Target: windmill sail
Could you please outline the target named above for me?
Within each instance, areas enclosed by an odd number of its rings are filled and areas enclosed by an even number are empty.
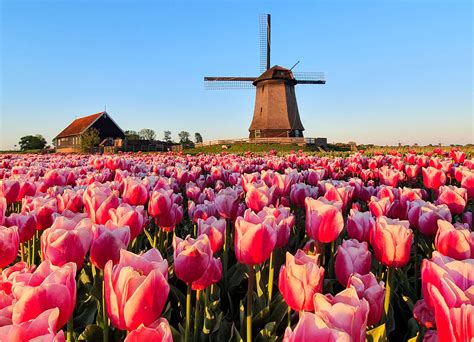
[[[259,19],[260,35],[260,72],[262,73],[269,69],[270,69],[270,63],[271,41],[271,18],[270,14],[261,14]]]
[[[236,89],[248,89],[253,87],[252,82],[257,78],[253,77],[204,77],[205,90],[215,90]]]
[[[325,84],[326,82],[324,73],[320,72],[293,72],[293,74],[296,80],[297,84]]]

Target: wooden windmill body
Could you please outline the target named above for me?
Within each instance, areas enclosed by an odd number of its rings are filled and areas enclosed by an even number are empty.
[[[256,87],[256,97],[253,118],[249,130],[249,139],[271,138],[303,137],[304,129],[300,117],[295,92],[295,84],[325,84],[324,75],[320,73],[294,73],[289,69],[276,65],[270,68],[270,51],[271,23],[270,14],[261,17],[260,24],[260,40],[261,52],[260,57],[262,73],[259,77],[204,77],[206,89],[240,89],[252,87],[252,85]]]

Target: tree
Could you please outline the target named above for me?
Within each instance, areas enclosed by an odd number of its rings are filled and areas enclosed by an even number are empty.
[[[164,131],[164,138],[163,138],[165,142],[170,143],[172,143],[171,132],[172,131]]]
[[[100,134],[98,130],[92,127],[84,132],[81,136],[81,148],[83,152],[90,152],[91,148],[98,145],[100,142]]]
[[[155,131],[151,129],[145,128],[143,129],[141,129],[138,133],[141,139],[144,140],[155,140],[156,136]]]
[[[41,134],[39,134],[32,136],[33,135],[28,135],[20,138],[19,144],[22,151],[28,150],[43,149],[44,149],[47,143],[45,139]]]
[[[127,140],[140,140],[140,136],[139,135],[136,131],[132,130],[128,130],[124,132],[125,136]]]
[[[198,132],[196,132],[195,135],[195,142],[198,143],[202,143],[203,141],[203,139],[200,133]]]
[[[194,147],[194,143],[190,140],[190,133],[186,131],[182,131],[178,133],[178,135],[180,140],[179,141],[185,148]]]

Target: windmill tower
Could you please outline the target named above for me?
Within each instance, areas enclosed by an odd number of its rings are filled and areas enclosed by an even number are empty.
[[[214,90],[227,89],[245,89],[256,86],[256,97],[253,118],[249,130],[249,138],[268,138],[303,137],[304,128],[299,115],[295,92],[295,84],[326,84],[323,73],[304,72],[296,73],[291,72],[294,67],[289,69],[276,65],[270,68],[271,36],[271,14],[260,15],[260,67],[262,74],[258,77],[204,77],[206,89]]]

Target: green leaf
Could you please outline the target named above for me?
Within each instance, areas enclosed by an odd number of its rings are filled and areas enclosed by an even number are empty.
[[[416,336],[413,337],[407,340],[407,342],[416,342],[420,340],[421,342],[421,336],[418,332],[416,335]]]
[[[103,341],[103,333],[102,328],[96,325],[88,325],[83,332],[79,335],[78,340],[80,341],[101,342]]]
[[[388,340],[386,333],[386,328],[385,324],[383,324],[379,326],[367,331],[366,336],[366,341],[369,342],[387,342]]]

